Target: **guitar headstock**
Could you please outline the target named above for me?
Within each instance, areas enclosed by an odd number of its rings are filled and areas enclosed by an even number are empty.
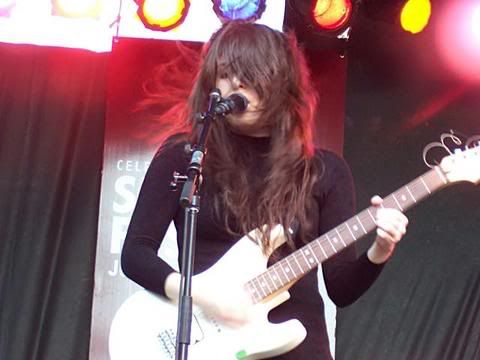
[[[457,149],[450,155],[443,158],[439,165],[449,182],[454,183],[452,182],[468,181],[477,184],[480,182],[480,142],[474,146],[463,150]]]

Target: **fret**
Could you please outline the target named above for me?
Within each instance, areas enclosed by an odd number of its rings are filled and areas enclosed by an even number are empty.
[[[372,220],[372,215],[371,211],[369,212],[365,211],[365,222],[367,225],[367,231],[373,231],[376,227],[377,226],[375,217]]]
[[[290,282],[290,280],[287,275],[283,269],[282,264],[283,260],[275,264],[276,268],[275,270],[279,276],[280,279],[282,279],[283,286],[284,285]],[[278,269],[280,269],[280,274],[278,271]],[[280,275],[283,274],[283,277]]]
[[[392,195],[391,193],[390,195],[384,198],[383,201],[378,207],[383,208],[397,208],[397,205],[395,200]],[[374,206],[375,208],[378,206]]]
[[[307,257],[309,255],[310,251],[307,249],[304,250],[300,249],[300,252],[303,256],[307,265],[309,266],[309,269],[312,269],[313,265],[311,264],[315,264],[315,261],[314,263],[313,258],[310,257],[310,261]]]
[[[362,225],[366,231],[366,233],[367,233],[372,230],[375,226],[375,223],[372,219],[370,215],[367,210],[363,210],[358,216],[360,220]]]
[[[404,210],[400,203],[397,199],[395,195],[396,194],[392,194],[392,196],[398,206],[401,211],[402,211]]]
[[[371,213],[370,208],[368,208],[367,211],[371,218],[374,224],[376,225],[376,221],[372,214]]]
[[[270,290],[272,294],[274,292],[283,285],[283,283],[281,279],[278,275],[274,267],[273,266],[269,268],[268,268],[265,274],[269,276],[266,278],[271,280],[270,285],[271,283]]]
[[[313,248],[313,244],[309,244],[307,245],[310,249],[310,251],[314,257],[317,263],[318,264],[322,263],[321,262],[318,258]]]
[[[254,303],[255,303],[259,302],[262,298],[256,289],[256,288],[253,283],[254,278],[252,280],[246,283],[245,286],[247,289],[247,293],[249,293]]]
[[[425,187],[429,194],[431,194],[431,192],[429,188],[424,180],[422,176],[419,177],[419,178]]]
[[[360,229],[357,217],[356,216],[351,218],[346,222],[347,224],[350,228],[353,233],[354,238],[356,239],[359,237],[357,236],[362,236],[362,234],[359,235],[358,233]]]
[[[276,266],[276,264],[275,263],[272,267],[272,271],[273,270],[275,274],[273,278],[274,280],[277,279],[279,280],[279,285],[281,286],[276,285],[276,287],[277,289],[284,285],[286,282],[287,281],[283,281],[281,277],[277,271]]]
[[[366,234],[368,233],[363,225],[362,221],[360,221],[360,219],[358,215],[356,217],[357,221],[360,225],[365,235]]]
[[[320,264],[323,261],[329,257],[323,252],[323,251],[320,241],[323,241],[323,237],[320,238],[319,238],[314,242],[313,242],[311,247],[317,259],[319,259],[318,263]],[[318,251],[318,247],[320,247],[320,249],[322,249],[322,252]]]
[[[297,251],[297,255],[298,259],[301,264],[303,268],[305,273],[309,271],[311,268],[310,264],[306,257],[304,253],[304,249],[302,248]],[[308,250],[307,251],[308,253]]]
[[[326,235],[326,238],[328,242],[334,251],[334,253],[337,253],[337,251],[335,247],[334,248],[333,244],[328,235],[328,232]]]
[[[295,261],[295,262],[298,266],[302,274],[306,271],[303,271],[303,269],[295,255],[295,254],[294,252],[291,256]]]
[[[294,277],[291,278],[294,279],[295,279],[296,275],[295,270],[293,267],[289,256],[287,256],[284,260],[284,269],[286,273]]]
[[[269,284],[267,274],[268,276],[268,272],[266,272],[261,275],[263,278],[263,280],[261,282],[262,287],[265,288],[265,286],[268,290],[267,295],[273,293],[272,289]]]
[[[335,230],[338,235],[338,238],[339,236],[341,242],[343,243],[344,247],[347,247],[347,244],[345,242],[338,229],[340,227],[336,227]],[[337,238],[334,238],[334,242],[336,239]]]
[[[405,186],[405,187],[415,203],[417,202],[416,198],[414,197],[408,185]]]
[[[268,269],[267,270],[268,275],[269,277],[272,281],[271,293],[273,293],[284,286],[287,282],[282,280],[276,269],[275,264],[273,266]]]
[[[328,257],[328,256],[323,247],[320,241],[319,240],[318,244],[323,254],[325,259],[329,258]],[[320,238],[322,239],[322,238],[324,239],[325,237]]]
[[[428,191],[427,189],[420,179],[418,179],[417,182],[413,183],[411,187],[410,188],[412,189],[412,193],[414,194],[417,201],[420,199],[421,199],[426,195],[428,195]]]
[[[349,227],[348,222],[345,222],[345,224],[350,233],[354,240],[358,240],[357,239],[354,234],[350,228],[350,225]]]
[[[284,283],[286,284],[291,281],[288,276],[283,267],[283,264],[284,260],[281,261],[277,263],[279,268],[280,268],[281,272],[284,274],[286,281]]]
[[[278,280],[277,276],[275,275],[273,271],[266,271],[265,274],[270,286],[269,289],[271,292],[271,293],[275,292],[278,288],[278,283],[277,285],[276,280]]]
[[[444,175],[438,167],[433,168],[433,169],[419,177],[407,185],[406,187],[415,203],[422,199],[426,196],[430,195],[434,191],[441,188],[447,184],[446,179]]]
[[[253,303],[257,303],[261,301],[262,300],[262,296],[259,294],[258,293],[258,292],[254,290],[251,294],[252,296]]]
[[[282,259],[282,263],[285,265],[282,265],[282,269],[286,275],[289,281],[289,282],[296,277],[293,271],[293,270],[288,262],[288,257],[283,260]],[[289,278],[287,274],[290,274],[288,273],[292,273],[293,275],[292,279]]]
[[[321,241],[325,241],[325,239],[323,235],[322,237],[309,244],[313,254],[314,254],[316,261],[317,259],[317,264],[321,264],[324,260],[328,259],[328,256],[323,249],[321,242]],[[322,250],[321,252],[317,249],[319,248]]]
[[[409,198],[406,194],[404,188],[402,188],[395,193],[397,193],[396,198],[402,204],[402,209],[406,204],[407,208],[412,204],[409,204]]]
[[[253,282],[255,285],[255,280],[257,284],[255,286],[261,290],[259,293],[262,297],[265,297],[267,294],[264,289],[259,280],[259,278],[258,276],[253,279],[254,282]]]
[[[433,169],[435,169],[440,178],[443,182],[444,184],[448,184],[448,182],[444,175],[441,171],[439,167],[437,166]]]

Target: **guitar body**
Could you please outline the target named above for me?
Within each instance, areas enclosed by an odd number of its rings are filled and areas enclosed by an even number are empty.
[[[233,328],[221,323],[211,316],[202,312],[200,308],[194,307],[193,314],[189,358],[193,360],[215,359],[222,360],[249,359],[247,360],[270,358],[289,351],[302,342],[306,335],[306,330],[298,320],[292,320],[279,324],[273,324],[268,321],[268,311],[290,298],[287,291],[277,292],[266,301],[253,305],[252,316],[247,324],[239,328]],[[120,308],[116,314],[111,326],[109,340],[109,352],[112,360],[169,360],[175,358],[176,333],[178,309],[176,304],[159,295],[143,290],[131,296]],[[217,263],[206,271],[193,277],[215,284],[235,283],[240,287],[248,280],[266,270],[267,260],[258,246],[245,236],[237,242]]]

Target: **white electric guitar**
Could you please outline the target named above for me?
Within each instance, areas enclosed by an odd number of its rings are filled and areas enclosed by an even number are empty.
[[[213,266],[197,276],[219,285],[227,282],[242,285],[253,301],[253,316],[248,324],[240,328],[231,328],[221,323],[211,316],[194,307],[189,358],[193,360],[210,360],[259,359],[270,358],[290,351],[302,342],[306,335],[306,330],[298,320],[293,319],[280,324],[269,323],[267,317],[269,311],[289,298],[288,289],[298,280],[321,263],[364,236],[376,228],[374,207],[370,207],[284,258],[267,269],[267,258],[256,244],[246,236],[241,239]],[[118,311],[112,323],[109,342],[111,360],[170,360],[175,358],[177,315],[177,305],[148,291],[139,291],[130,297]],[[480,146],[478,145],[456,152],[444,158],[441,163],[395,192],[384,198],[383,206],[404,211],[448,184],[463,181],[478,183],[480,178]],[[277,247],[284,242],[282,227],[272,229],[272,236]],[[250,234],[256,236],[255,231]]]

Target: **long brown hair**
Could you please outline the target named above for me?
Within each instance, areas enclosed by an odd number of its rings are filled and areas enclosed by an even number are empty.
[[[256,90],[263,104],[261,120],[270,131],[270,149],[265,159],[267,163],[267,174],[260,194],[252,193],[246,166],[245,152],[231,141],[231,134],[227,122],[218,122],[212,128],[209,139],[205,173],[210,181],[218,185],[219,190],[213,194],[214,206],[217,216],[231,234],[239,234],[230,225],[232,221],[237,224],[241,233],[245,234],[256,227],[268,225],[263,234],[262,244],[266,253],[271,250],[267,234],[274,225],[280,223],[287,229],[295,222],[299,224],[299,237],[306,241],[311,225],[308,220],[313,187],[318,175],[313,158],[312,126],[316,104],[316,94],[311,87],[308,70],[303,53],[300,49],[293,34],[285,34],[263,25],[236,21],[225,24],[203,48],[203,59],[187,104],[186,115],[182,122],[186,130],[190,131],[190,140],[196,141],[197,125],[191,121],[195,114],[206,109],[209,92],[215,87],[217,75],[220,69],[236,76],[244,84]],[[287,233],[289,246],[294,247],[293,238]]]

